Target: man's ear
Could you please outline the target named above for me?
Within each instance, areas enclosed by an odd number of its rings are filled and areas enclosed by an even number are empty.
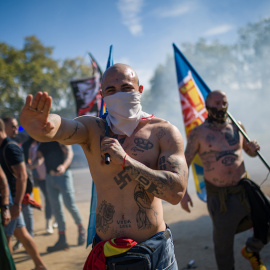
[[[143,85],[140,85],[139,88],[139,92],[142,93],[143,91]]]
[[[102,98],[104,98],[103,95],[102,89],[100,89],[100,94]]]

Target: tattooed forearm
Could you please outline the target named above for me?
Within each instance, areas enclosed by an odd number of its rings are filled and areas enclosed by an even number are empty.
[[[75,122],[75,126],[74,131],[71,135],[64,139],[65,140],[71,139],[77,132],[79,128],[78,127],[78,122]]]
[[[113,205],[104,200],[101,203],[98,208],[98,212],[96,215],[96,229],[104,233],[108,231],[109,225],[113,222],[113,218],[115,211],[115,209]]]

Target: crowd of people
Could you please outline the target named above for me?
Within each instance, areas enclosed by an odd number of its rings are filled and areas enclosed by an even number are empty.
[[[46,92],[39,92],[34,96],[28,95],[20,116],[20,123],[30,136],[21,146],[13,141],[17,136],[18,124],[16,118],[5,118],[0,121],[0,163],[4,172],[0,171],[0,183],[2,198],[1,215],[10,252],[12,253],[11,237],[15,236],[24,247],[34,261],[35,269],[46,269],[38,251],[33,236],[33,215],[31,206],[23,204],[28,175],[27,169],[31,171],[45,198],[45,209],[46,231],[52,233],[52,215],[58,224],[59,239],[54,245],[47,248],[48,252],[68,249],[63,205],[63,201],[78,227],[78,245],[85,243],[85,232],[79,211],[75,203],[73,181],[70,166],[73,157],[72,144],[79,144],[83,149],[88,162],[97,193],[97,202],[95,222],[96,234],[93,239],[92,249],[84,265],[84,270],[93,269],[178,269],[174,248],[172,232],[163,219],[163,200],[175,205],[180,204],[189,213],[192,202],[187,190],[188,169],[197,153],[202,161],[207,195],[207,205],[213,225],[213,238],[217,268],[221,270],[234,270],[233,242],[235,233],[254,227],[254,235],[249,238],[242,250],[242,254],[251,264],[253,270],[266,270],[258,252],[270,241],[269,224],[264,224],[256,210],[259,206],[258,197],[264,198],[261,192],[247,176],[242,151],[254,157],[261,146],[255,141],[247,141],[228,117],[227,111],[228,105],[226,94],[221,91],[212,91],[205,100],[208,117],[204,123],[191,131],[186,148],[181,134],[178,129],[169,122],[142,111],[140,101],[143,90],[136,73],[131,67],[123,64],[115,64],[106,70],[101,81],[101,95],[106,103],[107,113],[101,118],[90,116],[83,116],[70,120],[50,112],[52,99]],[[10,189],[10,214],[7,191],[7,181]],[[269,210],[269,203],[266,199],[262,204]]]
[[[33,207],[39,208],[39,204],[33,197],[32,191],[34,186],[39,187],[42,192],[44,199],[46,232],[52,235],[54,227],[58,227],[59,239],[56,244],[47,248],[47,252],[51,252],[68,249],[69,246],[65,238],[65,221],[61,196],[63,197],[64,204],[78,226],[78,245],[82,246],[85,242],[85,230],[82,224],[80,214],[75,202],[72,174],[69,168],[72,161],[73,155],[72,148],[56,142],[46,143],[41,143],[35,140],[25,133],[18,135],[18,122],[16,118],[12,117],[3,117],[0,121],[0,175],[1,183],[8,183],[8,192],[9,196],[6,195],[6,185],[3,185],[3,193],[1,189],[1,212],[7,244],[10,254],[23,246],[32,259],[35,265],[35,269],[47,269],[41,258],[34,240],[34,224]],[[41,152],[49,149],[50,156],[41,157]],[[17,241],[12,248],[12,237],[15,237]],[[4,259],[12,262],[12,257],[8,256]],[[53,215],[55,220],[53,225]]]

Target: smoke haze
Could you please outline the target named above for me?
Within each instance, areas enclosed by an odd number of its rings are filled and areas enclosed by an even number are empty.
[[[195,44],[183,44],[178,46],[183,53],[211,90],[221,89],[227,94],[229,105],[229,111],[235,119],[241,122],[244,126],[250,139],[254,139],[258,141],[261,146],[261,153],[269,165],[270,161],[270,128],[269,124],[270,110],[269,106],[270,96],[270,92],[268,88],[270,84],[270,19],[266,19],[261,21],[247,25],[245,28],[239,30],[239,37],[237,43],[232,45],[226,45],[222,44],[217,41],[210,44],[201,39]],[[179,128],[183,136],[186,146],[186,138],[184,128],[177,83],[175,65],[173,56],[169,55],[165,63],[158,66],[152,79],[150,89],[145,91],[143,95],[142,101],[144,112],[153,113],[158,117],[166,119]],[[258,157],[252,158],[244,154],[247,170],[251,177],[259,184],[265,179],[268,171],[264,165]],[[263,185],[270,185],[270,178]]]

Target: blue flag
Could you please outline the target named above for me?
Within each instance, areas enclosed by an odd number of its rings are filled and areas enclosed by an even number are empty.
[[[95,222],[96,211],[97,201],[97,197],[96,190],[93,180],[92,183],[91,199],[90,208],[90,212],[88,228],[87,243],[87,247],[91,244],[96,233]],[[113,61],[112,52],[113,46],[111,45],[110,47],[108,60],[107,63],[106,69],[113,65]],[[99,114],[99,118],[100,116],[101,118],[106,111],[106,106],[103,99],[101,99],[101,106]]]
[[[212,92],[196,71],[177,47],[173,44],[178,86],[179,93],[186,134],[187,138],[188,137],[192,129],[197,126],[204,122],[208,115],[207,111],[205,107],[205,100],[209,92]],[[203,168],[202,163],[198,155],[196,155],[191,165],[196,189],[198,197],[202,200],[206,202],[206,192],[204,179],[203,174]]]

